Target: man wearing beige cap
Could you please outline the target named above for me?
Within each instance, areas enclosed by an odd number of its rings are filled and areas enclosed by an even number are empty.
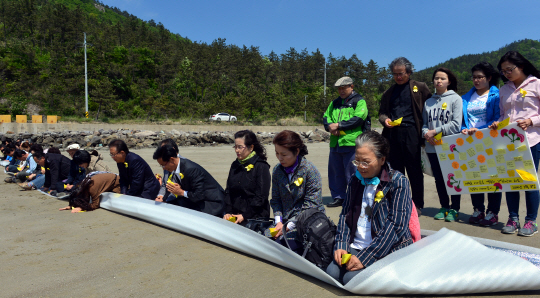
[[[81,167],[72,160],[71,159],[70,165],[70,169],[68,178],[64,181],[65,183],[65,190],[70,191],[76,185],[82,181],[86,175],[85,169]],[[66,150],[72,159],[76,152],[80,150],[80,144],[73,143],[66,148]]]
[[[342,77],[333,85],[338,88],[339,97],[332,101],[329,106],[324,115],[323,122],[326,131],[330,132],[330,150],[328,168],[329,185],[332,197],[334,201],[326,205],[329,207],[340,207],[346,197],[347,184],[357,168],[352,163],[355,157],[355,139],[366,130],[370,130],[370,122],[366,102],[361,95],[354,91],[353,80],[349,77]]]

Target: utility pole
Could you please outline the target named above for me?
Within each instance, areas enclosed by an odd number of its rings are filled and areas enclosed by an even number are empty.
[[[88,88],[87,69],[87,47],[86,38],[86,34],[84,31],[84,48],[85,66],[85,116],[87,119],[89,115],[88,112]]]
[[[327,65],[326,60],[325,58],[324,74],[324,97],[326,101],[326,63]]]

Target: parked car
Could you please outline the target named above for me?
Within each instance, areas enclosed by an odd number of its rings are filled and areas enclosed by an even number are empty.
[[[237,118],[234,116],[227,113],[219,113],[211,116],[210,116],[209,120],[212,121],[216,121],[220,122],[221,121],[237,121]]]

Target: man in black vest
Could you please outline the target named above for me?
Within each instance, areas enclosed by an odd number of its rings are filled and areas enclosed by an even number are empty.
[[[425,83],[412,80],[409,79],[414,69],[410,61],[402,56],[393,60],[388,68],[392,71],[395,83],[382,95],[379,113],[379,121],[384,126],[382,135],[386,137],[390,143],[390,155],[388,160],[394,170],[398,170],[405,175],[405,168],[411,185],[412,197],[419,215],[421,214],[421,210],[424,206],[424,189],[423,174],[421,164],[421,147],[423,144],[421,129],[423,124],[422,117],[422,113],[425,101],[433,95]],[[393,124],[390,122],[401,119],[401,124]]]
[[[199,165],[187,159],[179,157],[175,149],[169,144],[164,146],[159,146],[152,157],[161,165],[163,169],[169,172],[167,181],[165,181],[167,190],[163,198],[168,198],[170,194],[176,196],[176,200],[170,202],[170,203],[216,216],[223,217],[224,205],[225,191],[213,177],[203,168]],[[160,199],[155,200],[160,201]]]

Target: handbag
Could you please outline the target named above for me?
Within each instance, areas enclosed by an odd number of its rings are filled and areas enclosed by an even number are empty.
[[[270,218],[259,218],[255,219],[248,219],[248,222],[245,227],[259,234],[264,235],[264,232],[274,224],[274,219]]]
[[[424,147],[421,147],[421,165],[423,173],[424,173],[433,177],[433,174],[430,162]]]

